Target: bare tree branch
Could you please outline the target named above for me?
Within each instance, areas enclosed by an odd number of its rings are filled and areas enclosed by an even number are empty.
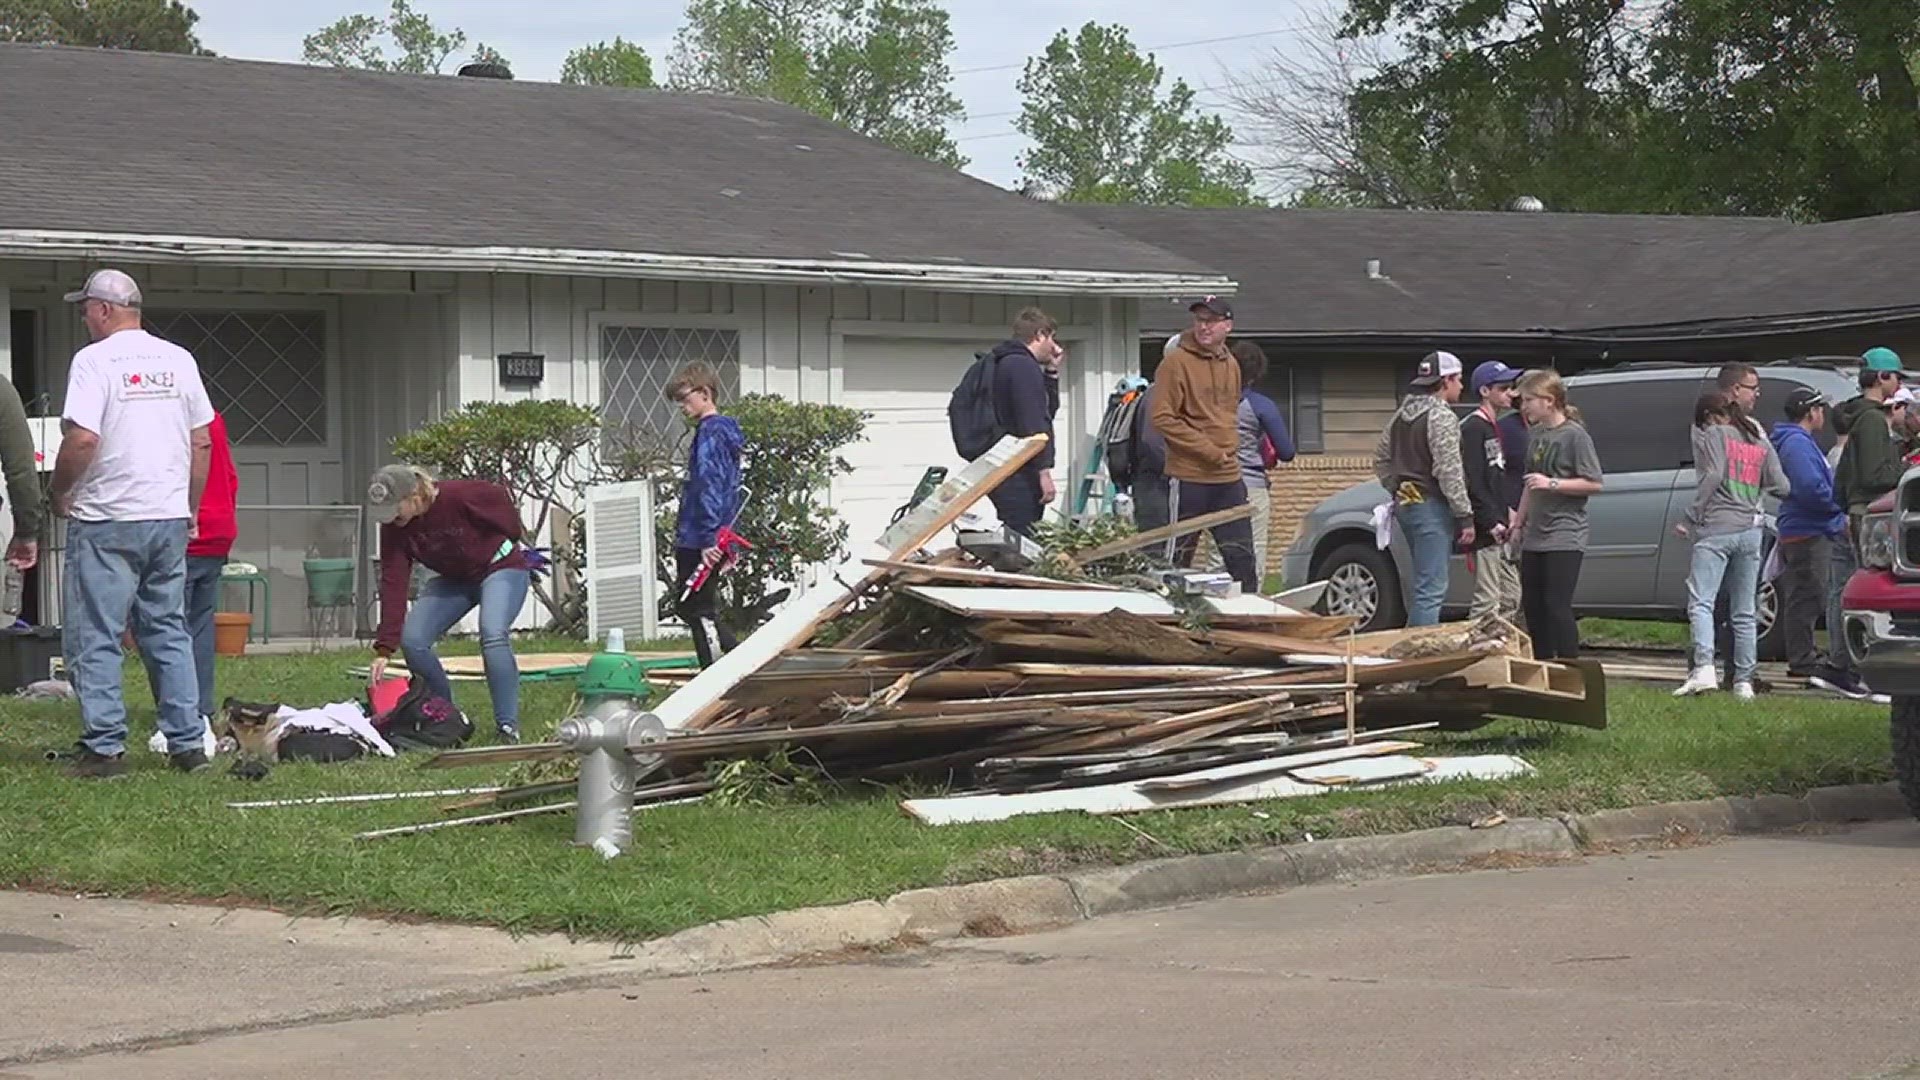
[[[1259,149],[1250,162],[1258,175],[1284,192],[1335,195],[1363,204],[1396,207],[1419,205],[1419,199],[1363,136],[1352,103],[1365,81],[1381,72],[1389,60],[1390,46],[1383,37],[1344,38],[1339,35],[1339,17],[1328,8],[1308,18],[1304,32],[1285,48],[1270,48],[1251,71],[1224,73],[1220,92],[1243,140]]]

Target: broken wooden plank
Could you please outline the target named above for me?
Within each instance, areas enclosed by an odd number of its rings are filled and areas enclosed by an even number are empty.
[[[1374,756],[1399,755],[1409,750],[1420,749],[1420,743],[1401,741],[1366,742],[1295,752],[1291,750],[1252,761],[1139,782],[1140,789],[1147,793],[1193,791],[1254,777],[1284,772],[1298,768]]]
[[[867,565],[892,571],[901,579],[956,582],[962,584],[1000,587],[1113,592],[1127,592],[1126,587],[1097,582],[1053,579],[1041,576],[961,567],[949,567],[887,559],[863,559]]]
[[[919,821],[932,825],[996,821],[1018,816],[1073,811],[1101,814],[1117,814],[1322,795],[1334,789],[1322,784],[1307,783],[1282,774],[1231,781],[1198,791],[1142,791],[1143,781],[1010,795],[986,794],[902,801],[901,808]],[[1487,755],[1478,757],[1432,758],[1433,766],[1420,777],[1365,785],[1366,789],[1463,779],[1503,779],[1533,771],[1531,765],[1511,755]]]
[[[1163,621],[1178,621],[1188,614],[1159,595],[1140,592],[1099,593],[1085,591],[901,585],[895,591],[963,616],[982,619],[1091,618],[1116,609]],[[1203,599],[1212,616],[1228,621],[1301,617],[1301,613],[1256,595]]]
[[[1218,526],[1251,517],[1254,509],[1249,502],[1239,506],[1189,519],[1125,537],[1094,547],[1070,553],[1068,557],[1077,564],[1084,565]]]
[[[887,577],[887,571],[864,572],[864,551],[841,562],[820,585],[801,594],[765,624],[653,709],[654,713],[669,730],[696,728],[717,714],[729,689],[786,651],[805,644],[823,624],[847,608],[872,585]],[[919,549],[1038,453],[1049,442],[1045,434],[1023,438],[1005,437],[986,454],[949,477],[917,507],[885,532],[878,543],[887,559],[901,559]]]

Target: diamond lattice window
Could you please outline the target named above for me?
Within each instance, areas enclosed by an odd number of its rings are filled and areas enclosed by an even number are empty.
[[[610,442],[641,446],[679,443],[685,429],[678,406],[663,397],[666,386],[683,365],[702,360],[714,367],[719,375],[719,403],[722,407],[740,392],[740,333],[729,329],[696,329],[611,325],[602,328],[602,413]]]
[[[223,414],[232,443],[258,447],[302,447],[327,445],[328,416],[326,382],[325,317],[321,312],[186,312],[148,312],[144,320],[149,331],[190,351],[196,359],[213,406]]]

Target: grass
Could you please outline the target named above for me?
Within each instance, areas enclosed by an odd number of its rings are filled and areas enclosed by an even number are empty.
[[[1587,618],[1580,620],[1579,627],[1582,642],[1591,646],[1668,649],[1685,648],[1690,640],[1687,624],[1680,622]]]
[[[1732,794],[1797,793],[1821,785],[1884,780],[1889,773],[1885,710],[1842,702],[1768,697],[1745,709],[1721,696],[1679,703],[1655,688],[1613,687],[1613,729],[1592,733],[1516,722],[1434,741],[1448,751],[1521,753],[1540,771],[1517,782],[1458,784],[1139,815],[1128,820],[1059,814],[976,826],[922,827],[897,810],[898,792],[866,786],[823,802],[766,809],[696,805],[660,808],[638,816],[634,852],[611,863],[570,845],[571,814],[368,842],[351,839],[358,831],[436,819],[438,800],[236,811],[225,800],[476,786],[500,782],[505,767],[422,773],[413,760],[280,767],[258,785],[214,773],[181,777],[143,749],[154,719],[144,678],[130,665],[126,680],[136,735],[132,775],[106,784],[67,780],[40,752],[71,743],[77,726],[72,704],[0,702],[0,885],[265,905],[298,912],[419,917],[615,939],[643,939],[715,919],[885,895],[901,889],[1169,855],[1465,823],[1497,810],[1517,816]],[[234,659],[220,668],[221,693],[313,704],[353,697],[360,688],[342,672],[363,654]],[[570,704],[571,685],[534,683],[524,690],[523,721],[529,739],[545,737]],[[483,686],[458,682],[455,693],[486,741],[492,725]]]

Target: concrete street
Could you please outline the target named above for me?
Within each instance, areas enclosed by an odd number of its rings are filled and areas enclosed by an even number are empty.
[[[636,1075],[682,1078],[1115,1078],[1313,1076],[1317,1078],[1748,1078],[1825,1080],[1910,1074],[1920,1047],[1920,826],[1899,822],[1843,832],[1790,834],[1538,867],[1322,887],[1094,921],[1056,932],[820,966],[649,981],[383,1018],[235,1035],[192,1045],[18,1066],[0,1076],[26,1078],[354,1078],[395,1075],[425,1080],[537,1075],[543,1080]],[[100,1018],[144,998],[99,968],[94,1002],[67,1007]],[[289,958],[286,995],[298,999],[319,975]],[[219,987],[177,985],[203,1009],[222,1009]]]

